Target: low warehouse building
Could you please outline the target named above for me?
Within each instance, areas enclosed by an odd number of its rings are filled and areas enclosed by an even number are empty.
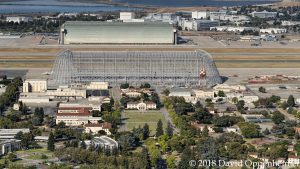
[[[0,137],[1,141],[3,139],[14,139],[17,134],[17,133],[22,132],[24,135],[24,133],[28,133],[30,132],[29,128],[22,128],[18,129],[0,129]]]

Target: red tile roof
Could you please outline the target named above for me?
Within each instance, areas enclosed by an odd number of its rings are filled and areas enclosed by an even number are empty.
[[[57,110],[62,110],[60,111],[67,110],[78,110],[80,114],[81,113],[89,113],[92,109],[93,108],[83,107],[61,107]]]
[[[295,132],[300,133],[300,128],[298,127],[294,127]]]
[[[111,129],[112,127],[111,123],[110,123],[104,122],[106,123],[99,123],[97,124],[89,123],[84,126],[88,127],[102,127],[104,129]]]
[[[92,116],[92,113],[57,113],[56,116]]]

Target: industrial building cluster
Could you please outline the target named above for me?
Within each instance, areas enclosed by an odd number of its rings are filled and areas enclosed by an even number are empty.
[[[23,91],[20,95],[19,101],[26,105],[47,104],[55,103],[58,104],[56,115],[56,124],[63,122],[67,126],[85,126],[85,131],[88,133],[97,133],[102,130],[106,132],[107,135],[110,135],[111,124],[106,122],[102,123],[98,122],[104,120],[100,117],[94,117],[92,112],[94,111],[101,112],[101,104],[110,103],[111,99],[109,95],[107,82],[92,82],[88,84],[71,84],[63,86],[60,86],[55,89],[49,89],[48,83],[46,79],[26,79],[23,84]],[[14,109],[18,110],[18,104],[17,102]]]

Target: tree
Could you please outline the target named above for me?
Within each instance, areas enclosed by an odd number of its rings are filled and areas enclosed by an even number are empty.
[[[168,89],[164,89],[166,90],[163,90],[162,94],[165,94],[163,95],[167,96],[171,93],[170,92]]]
[[[167,167],[168,168],[172,168],[170,169],[175,168],[176,168],[176,157],[173,155],[169,155],[169,157],[168,155],[166,159]]]
[[[259,86],[259,92],[264,93],[266,93],[266,89],[265,88],[261,86],[260,88]]]
[[[196,113],[192,115],[192,119],[198,121],[200,123],[207,124],[211,124],[213,119],[213,115],[210,113],[205,109],[198,109],[200,110],[196,111]]]
[[[272,120],[276,125],[277,123],[277,125],[282,123],[285,119],[285,116],[278,111],[274,111],[276,112],[273,112]]]
[[[255,124],[247,122],[240,122],[242,123],[238,123],[238,125],[241,131],[243,136],[246,138],[256,138],[260,137],[260,135],[259,126]]]
[[[238,98],[237,97],[233,97],[232,100],[233,103],[236,104],[238,103]]]
[[[297,151],[297,153],[300,153],[300,142],[298,141],[294,146],[295,151]]]
[[[202,136],[204,137],[208,137],[209,135],[209,131],[207,126],[205,124],[205,126],[202,131]]]
[[[15,136],[15,139],[20,140],[23,138],[23,132],[22,131],[18,132]]]
[[[295,100],[293,96],[294,95],[291,95],[288,97],[287,104],[290,108],[291,107],[295,106]]]
[[[126,153],[128,149],[136,145],[137,143],[136,144],[136,139],[133,133],[129,132],[124,132],[119,134],[121,134],[121,135],[118,140],[118,142],[120,146],[121,151],[125,153]]]
[[[226,115],[227,116],[217,117],[213,120],[213,124],[218,127],[229,127],[240,122],[244,121],[243,118],[234,116],[230,116]]]
[[[166,130],[166,134],[171,138],[173,135],[173,127],[171,123],[169,122],[171,121],[168,121]]]
[[[92,110],[92,113],[93,117],[101,117],[103,115],[101,111],[97,110]]]
[[[66,127],[66,124],[62,121],[58,123],[57,126],[58,129],[61,129]]]
[[[144,140],[148,138],[150,134],[149,126],[146,122],[143,127],[143,140]]]
[[[121,84],[120,87],[121,89],[125,89],[129,88],[129,83],[123,83],[125,84]]]
[[[218,96],[221,97],[225,97],[226,96],[224,92],[225,91],[219,90],[218,92]]]
[[[48,144],[47,149],[50,151],[54,151],[55,149],[55,141],[54,134],[51,132],[49,135]]]
[[[187,146],[183,151],[181,157],[181,159],[178,165],[178,168],[183,169],[190,169],[194,167],[189,167],[189,162],[194,156],[192,152],[194,151],[192,150]]]
[[[80,146],[82,149],[86,149],[87,147],[86,142],[85,144],[84,140],[82,140]]]
[[[194,151],[198,154],[192,156],[194,156],[194,157],[198,156],[201,159],[211,160],[215,160],[218,161],[220,157],[219,150],[218,152],[219,146],[219,145],[215,139],[211,137],[205,137],[198,142],[196,146],[196,151]]]
[[[151,85],[148,83],[143,83],[145,84],[141,84],[140,88],[151,88]]]
[[[161,120],[162,119],[160,119],[157,124],[156,133],[156,137],[158,137],[164,134],[163,128],[163,124]]]
[[[300,139],[300,137],[299,132],[295,131],[295,139],[298,140]]]
[[[150,159],[148,154],[148,150],[147,149],[143,147],[141,154],[141,160],[142,166],[146,169],[150,169],[151,168]]]
[[[243,100],[239,100],[237,104],[236,105],[237,109],[240,111],[244,111],[244,109],[245,101]]]
[[[35,145],[34,136],[31,132],[27,133],[23,133],[23,135],[21,139],[21,144],[22,148],[28,149],[29,148],[33,145]]]
[[[34,113],[34,115],[32,119],[32,123],[37,126],[42,124],[44,120],[44,112],[43,108],[40,108],[36,107]]]
[[[94,142],[95,141],[91,141],[91,142],[88,148],[89,151],[95,151],[96,150],[96,146]]]
[[[270,133],[269,129],[267,127],[263,132],[264,135],[269,135]]]
[[[13,153],[9,153],[7,157],[8,160],[12,162],[13,162],[17,159],[17,155]]]
[[[112,106],[114,106],[109,103],[104,103],[101,105],[101,109],[104,111],[106,111],[111,112],[112,110]]]

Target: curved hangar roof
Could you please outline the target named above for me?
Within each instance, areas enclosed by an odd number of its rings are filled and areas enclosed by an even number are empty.
[[[168,23],[156,23],[152,22],[134,23],[112,22],[98,22],[90,21],[92,22],[78,21],[71,22],[66,22],[64,25],[65,34],[64,39],[64,44],[174,44],[174,29],[172,25]]]
[[[210,54],[202,50],[192,51],[75,51],[65,50],[59,53],[54,63],[52,73],[49,78],[55,85],[64,85],[74,83],[88,83],[94,81],[100,81],[109,82],[110,85],[115,86],[127,82],[133,85],[139,85],[148,81],[151,85],[158,86],[184,86],[182,85],[195,86],[210,87],[222,82],[220,75]],[[202,78],[202,72],[205,73]]]

